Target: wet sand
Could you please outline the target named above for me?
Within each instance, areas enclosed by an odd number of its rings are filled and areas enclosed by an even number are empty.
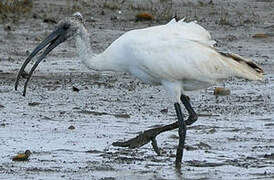
[[[32,10],[20,18],[11,15],[0,24],[0,155],[0,179],[146,179],[274,179],[274,62],[273,58],[274,46],[274,2],[267,0],[231,1],[194,1],[174,2],[170,8],[168,4],[154,4],[147,6],[130,1],[120,4],[115,1],[92,1],[72,2],[63,0],[46,2],[40,0],[34,2]],[[120,35],[129,30],[168,22],[168,18],[175,10],[178,16],[197,21],[210,31],[219,49],[231,51],[251,58],[265,70],[265,82],[251,82],[244,80],[232,79],[225,82],[225,87],[231,89],[231,96],[215,97],[213,91],[215,87],[224,87],[223,83],[205,90],[188,93],[194,108],[198,113],[212,116],[200,116],[197,122],[188,128],[186,143],[187,148],[184,152],[182,172],[177,172],[174,167],[175,155],[178,138],[176,130],[165,133],[157,137],[158,143],[164,153],[157,157],[150,144],[138,149],[117,148],[110,145],[115,141],[126,140],[149,128],[159,125],[165,125],[176,121],[175,111],[163,88],[145,84],[125,73],[101,72],[90,71],[77,59],[75,46],[73,40],[56,48],[36,70],[29,86],[26,97],[22,96],[23,81],[20,82],[19,91],[14,91],[14,84],[17,72],[27,56],[45,36],[54,29],[55,22],[73,13],[75,10],[79,10],[87,20],[86,25],[89,30],[93,53],[99,53]],[[30,160],[25,162],[14,162],[10,159],[18,152],[23,152],[27,149],[31,150]],[[141,11],[152,12],[156,20],[135,22],[135,14]],[[79,92],[73,91],[73,87],[77,87]],[[263,33],[264,37],[256,36]]]

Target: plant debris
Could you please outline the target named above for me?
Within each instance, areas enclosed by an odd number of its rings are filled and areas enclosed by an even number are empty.
[[[12,158],[12,161],[28,161],[29,159],[30,154],[31,156],[31,151],[29,150],[27,150],[23,153],[18,154]]]

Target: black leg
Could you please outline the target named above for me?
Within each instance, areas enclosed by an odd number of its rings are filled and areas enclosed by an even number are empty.
[[[181,100],[187,110],[189,114],[189,116],[187,120],[185,121],[186,125],[190,125],[197,121],[198,117],[196,113],[193,109],[189,101],[189,97],[186,96],[182,94],[181,96]]]
[[[156,152],[159,157],[161,155],[160,150],[157,144],[156,137],[152,137],[154,138],[151,138],[151,143],[155,152]]]
[[[178,132],[179,136],[179,143],[177,148],[176,159],[175,164],[176,162],[176,168],[181,168],[182,159],[183,155],[183,151],[185,142],[186,130],[186,124],[184,120],[183,114],[182,113],[181,108],[179,103],[176,103],[174,104],[176,112],[178,118],[179,128]]]
[[[181,166],[185,141],[186,131],[186,125],[190,125],[197,121],[198,117],[197,115],[191,106],[190,102],[188,97],[184,95],[181,95],[181,100],[187,110],[189,114],[189,116],[187,120],[185,122],[181,109],[179,102],[174,104],[176,112],[178,119],[178,121],[168,125],[150,129],[145,131],[136,137],[124,142],[115,142],[114,141],[113,146],[136,148],[140,147],[150,142],[151,140],[154,151],[159,155],[160,151],[157,145],[156,136],[164,132],[179,128],[178,135],[179,133],[179,144],[177,149],[176,158],[176,167],[179,169]]]

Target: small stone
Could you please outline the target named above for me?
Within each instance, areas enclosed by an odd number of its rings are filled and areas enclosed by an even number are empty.
[[[216,129],[215,128],[211,128],[209,131],[210,134],[212,134],[216,132]]]
[[[1,123],[0,125],[1,127],[5,127],[7,125],[5,123]]]
[[[31,102],[27,104],[30,106],[36,106],[42,104],[38,102]]]
[[[211,149],[211,146],[205,143],[201,142],[198,144],[195,145],[197,146],[201,149]]]
[[[7,31],[11,31],[12,29],[10,25],[8,25],[4,27],[4,30]]]
[[[118,17],[114,15],[112,16],[111,16],[110,20],[115,21],[113,20],[118,20]]]
[[[114,116],[117,118],[123,118],[127,119],[131,117],[130,116],[129,114],[115,114]]]
[[[274,153],[270,153],[272,154],[266,154],[265,153],[264,158],[273,159],[274,159]]]
[[[42,21],[46,23],[57,24],[57,21],[53,18],[46,18]]]
[[[32,17],[35,19],[39,18],[38,17],[38,16],[35,12]]]
[[[19,154],[18,154],[12,158],[12,161],[25,161],[29,160],[29,157],[31,154],[30,150],[26,150],[25,153]]]
[[[68,127],[68,129],[73,130],[75,129],[75,126],[72,125]]]
[[[78,88],[74,86],[73,85],[72,90],[75,92],[79,92],[80,91],[79,88]]]
[[[41,41],[41,38],[39,37],[35,37],[35,39],[33,40],[37,41]]]
[[[159,111],[163,114],[167,114],[168,113],[168,109],[166,108]]]
[[[144,12],[142,13],[140,13],[136,14],[135,19],[136,17],[136,21],[149,21],[153,20],[153,16],[151,14]]]
[[[91,17],[87,20],[90,22],[96,22],[96,19],[93,17]]]
[[[262,33],[258,33],[252,36],[254,38],[267,38],[268,36],[266,34]]]
[[[214,90],[214,95],[217,96],[226,96],[230,95],[231,91],[230,93],[230,89],[218,87],[217,86]]]
[[[26,54],[27,56],[31,53],[30,52],[29,50],[26,50]]]

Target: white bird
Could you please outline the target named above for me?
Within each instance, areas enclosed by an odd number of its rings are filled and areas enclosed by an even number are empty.
[[[183,19],[177,22],[173,19],[168,24],[133,30],[127,32],[112,43],[105,51],[98,55],[94,55],[90,46],[89,35],[87,30],[84,25],[83,19],[81,13],[76,13],[71,17],[67,18],[59,22],[55,31],[50,34],[47,38],[38,45],[26,60],[19,71],[15,85],[16,90],[21,76],[26,66],[39,51],[48,45],[47,49],[43,53],[38,59],[30,71],[24,87],[23,95],[25,95],[28,82],[37,66],[50,51],[63,42],[69,39],[75,38],[78,55],[83,63],[90,69],[101,71],[120,71],[127,72],[147,83],[157,85],[162,85],[167,91],[173,101],[178,119],[179,135],[179,143],[176,158],[176,166],[180,167],[182,159],[184,144],[186,133],[186,126],[194,123],[197,119],[197,115],[191,106],[188,99],[185,95],[185,91],[190,91],[209,87],[218,82],[234,76],[251,80],[263,80],[263,70],[250,60],[235,54],[218,52],[212,45],[216,42],[211,39],[209,32],[195,22],[186,23]],[[180,105],[182,101],[189,114],[188,118],[185,122]]]

